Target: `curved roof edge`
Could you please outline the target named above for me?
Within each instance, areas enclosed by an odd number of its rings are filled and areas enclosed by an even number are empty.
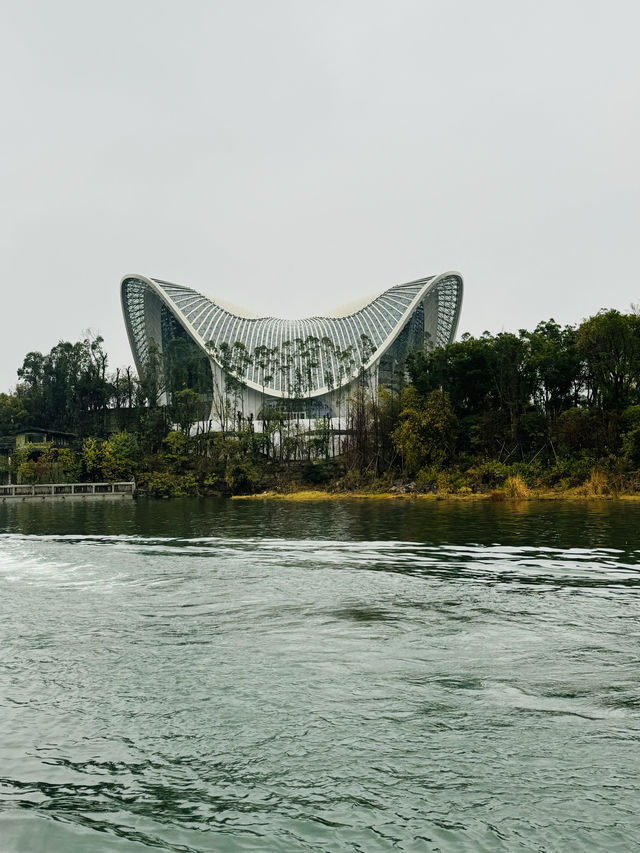
[[[179,307],[161,286],[170,284],[159,279],[154,279],[138,274],[127,274],[121,280],[121,303],[129,341],[138,373],[143,374],[143,356],[139,342],[136,338],[126,299],[126,289],[129,282],[141,283],[164,304],[200,349],[222,370],[220,363]],[[406,283],[422,285],[397,321],[389,334],[382,342],[364,365],[364,369],[369,369],[385,354],[400,334],[414,311],[429,292],[435,289],[447,279],[455,278],[457,282],[457,297],[453,317],[448,336],[448,343],[454,340],[459,322],[464,285],[462,275],[455,271],[446,271],[438,275]],[[261,385],[245,378],[246,386],[260,393],[264,391],[268,396],[284,398],[288,396],[285,391],[271,388],[264,389]],[[329,387],[325,386],[314,388],[312,393],[318,397],[349,385],[357,375],[357,371],[352,375],[345,378],[340,386]],[[170,285],[200,296],[228,312],[224,305],[190,288],[174,285]],[[376,296],[367,304],[371,305],[376,299],[394,289],[392,287]],[[244,319],[262,319],[248,317],[244,315]],[[341,315],[341,319],[353,315]]]

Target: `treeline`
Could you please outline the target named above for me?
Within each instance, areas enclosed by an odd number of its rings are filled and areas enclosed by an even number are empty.
[[[188,420],[192,423],[209,413],[209,408],[199,395],[182,382],[171,407],[159,406],[158,401],[164,387],[162,365],[150,363],[148,372],[141,379],[131,366],[110,370],[108,357],[102,336],[88,336],[77,342],[61,341],[47,353],[29,352],[17,372],[18,380],[14,394],[0,394],[0,436],[12,434],[26,427],[73,434],[81,440],[87,437],[105,438],[117,431],[132,431],[141,439],[146,450],[152,451],[158,448],[172,423]],[[185,362],[177,357],[173,370],[177,371]],[[191,379],[190,374],[181,378]]]
[[[329,360],[316,355],[329,345],[307,340],[297,347],[303,358],[292,362],[288,353],[277,364],[272,353],[244,353],[235,344],[215,354],[230,365],[225,387],[219,390],[220,432],[202,429],[192,436],[192,425],[209,417],[212,395],[204,396],[202,355],[182,343],[165,365],[152,344],[143,381],[129,368],[110,372],[102,338],[89,338],[77,343],[61,342],[47,354],[29,353],[19,371],[15,394],[0,395],[0,437],[27,425],[74,433],[70,448],[24,448],[14,462],[26,482],[55,477],[71,479],[137,479],[139,486],[151,494],[242,492],[316,484],[335,490],[407,488],[443,492],[468,492],[501,488],[515,478],[526,488],[580,488],[633,490],[640,487],[640,316],[611,310],[599,313],[577,326],[562,327],[550,319],[531,331],[467,336],[447,346],[415,353],[394,371],[395,382],[376,389],[377,374],[362,367],[354,374],[350,392],[341,399],[341,417],[322,416],[300,423],[290,413],[310,406],[311,373]],[[249,367],[257,359],[282,371],[282,383],[293,381],[289,411],[270,411],[257,430],[255,420],[236,410]],[[172,370],[171,406],[158,405]],[[345,370],[353,370],[352,354],[344,353]]]
[[[463,471],[490,462],[502,477],[507,470],[521,472],[532,485],[575,485],[587,478],[593,469],[603,470],[623,484],[634,479],[640,464],[640,316],[636,313],[624,314],[614,310],[598,313],[577,326],[560,326],[552,320],[541,323],[531,332],[488,334],[476,338],[466,335],[450,346],[412,355],[407,365],[414,393],[402,406],[411,411],[432,412],[443,435],[437,446],[415,456],[416,443],[409,435],[411,428],[416,429],[421,417],[405,413],[400,417],[405,440],[400,441],[408,468],[433,464]],[[423,433],[433,440],[434,427],[425,422]]]
[[[34,351],[27,354],[17,372],[18,382],[15,393],[0,395],[0,434],[18,430],[25,426],[79,434],[106,434],[114,425],[108,412],[133,409],[146,403],[143,390],[133,370],[129,367],[123,370],[108,371],[108,357],[101,337],[97,336],[75,342],[61,341],[46,354]],[[124,419],[119,426],[126,425]]]

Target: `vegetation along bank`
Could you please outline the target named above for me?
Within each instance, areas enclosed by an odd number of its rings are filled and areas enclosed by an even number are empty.
[[[375,389],[375,377],[363,372],[338,424],[327,418],[303,422],[295,418],[295,404],[286,411],[269,410],[260,425],[233,407],[233,388],[224,390],[231,415],[217,432],[209,420],[212,403],[192,381],[200,368],[189,351],[165,364],[153,349],[142,379],[129,367],[112,371],[100,336],[58,344],[48,353],[30,352],[24,359],[14,391],[0,394],[0,483],[50,483],[136,480],[139,492],[150,496],[284,494],[303,493],[301,497],[359,494],[520,497],[556,494],[591,497],[640,494],[640,315],[609,310],[590,317],[577,326],[561,327],[552,320],[538,324],[534,330],[470,337],[409,356],[393,388]],[[242,360],[247,365],[256,354],[246,352]]]

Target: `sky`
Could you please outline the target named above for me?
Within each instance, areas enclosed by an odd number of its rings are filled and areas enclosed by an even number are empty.
[[[47,351],[60,340],[80,340],[88,329],[103,335],[113,369],[132,363],[119,302],[119,282],[127,272],[159,277],[247,307],[259,315],[294,317],[316,315],[393,285],[450,269],[462,272],[466,285],[459,333],[527,329],[547,318],[572,324],[607,306],[625,310],[640,300],[640,8],[636,0],[386,0],[46,0],[0,0],[0,391],[16,385],[16,370],[29,350]]]

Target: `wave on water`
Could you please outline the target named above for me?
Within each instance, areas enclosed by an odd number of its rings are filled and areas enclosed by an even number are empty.
[[[531,544],[426,542],[339,537],[332,528],[332,539],[268,537],[0,533],[0,755],[0,850],[4,853],[159,850],[201,852],[222,850],[343,851],[352,850],[530,851],[634,850],[640,843],[637,772],[640,714],[636,648],[640,552],[604,547],[562,548]]]
[[[30,574],[65,575],[93,571],[98,559],[102,565],[119,563],[120,569],[110,580],[127,576],[128,568],[124,555],[129,554],[143,557],[200,558],[219,561],[245,559],[248,554],[265,565],[297,566],[304,571],[327,568],[395,572],[420,576],[474,579],[482,582],[513,581],[543,585],[573,585],[593,588],[640,585],[640,550],[630,552],[608,547],[582,548],[563,548],[470,543],[459,545],[444,545],[397,540],[348,541],[257,537],[188,537],[125,535],[73,534],[32,535],[0,533],[0,576],[10,579]]]

